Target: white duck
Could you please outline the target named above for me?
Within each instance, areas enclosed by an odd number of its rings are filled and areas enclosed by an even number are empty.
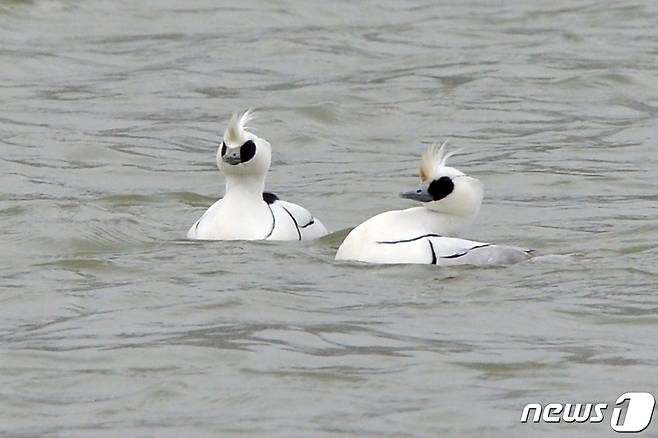
[[[253,112],[247,111],[240,115],[234,114],[229,123],[217,153],[217,163],[219,170],[226,176],[226,188],[224,197],[215,202],[192,226],[187,233],[188,239],[211,240],[305,240],[318,238],[327,234],[327,230],[321,222],[301,206],[280,200],[275,194],[264,192],[265,179],[271,163],[271,147],[269,142],[247,131],[246,124],[253,119]]]
[[[353,229],[338,249],[335,260],[351,260],[383,264],[401,264],[406,263],[447,265],[472,264],[480,265],[509,264],[526,260],[534,256],[533,250],[474,241],[452,237],[472,222],[479,211],[483,195],[482,183],[478,179],[468,176],[456,169],[445,165],[446,161],[454,153],[446,153],[446,141],[440,146],[436,144],[430,146],[422,158],[420,172],[421,183],[415,190],[399,194],[404,198],[423,202],[422,206],[407,209],[384,212],[369,219]]]

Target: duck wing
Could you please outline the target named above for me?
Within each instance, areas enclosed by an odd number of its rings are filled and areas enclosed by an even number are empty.
[[[481,265],[507,265],[521,262],[529,259],[537,255],[534,250],[513,246],[499,245],[456,238],[439,236],[430,236],[425,239],[428,243],[428,250],[433,264],[442,265],[460,265],[464,264]]]
[[[281,200],[276,195],[267,192],[263,194],[263,198],[268,204],[273,214],[275,224],[272,232],[268,239],[273,240],[310,240],[320,238],[328,233],[321,221],[315,217],[306,209],[296,204]]]

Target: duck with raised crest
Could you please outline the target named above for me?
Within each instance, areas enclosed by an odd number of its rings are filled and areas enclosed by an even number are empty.
[[[240,115],[234,114],[229,123],[217,152],[217,166],[226,177],[226,188],[224,197],[215,202],[192,226],[187,233],[187,238],[203,240],[304,240],[315,239],[327,234],[327,230],[322,223],[304,208],[296,204],[280,200],[276,194],[264,192],[265,181],[271,162],[271,147],[268,141],[258,137],[247,130],[246,124],[253,119],[253,112],[246,111]]]
[[[420,173],[421,183],[416,189],[399,194],[404,198],[422,202],[423,206],[385,212],[371,218],[354,228],[340,246],[336,255],[336,260],[351,260],[383,264],[403,264],[407,263],[446,265],[474,264],[479,265],[510,264],[530,259],[536,254],[533,250],[510,246],[504,246],[453,237],[474,220],[479,211],[483,195],[482,183],[477,179],[467,175],[457,169],[445,165],[448,158],[455,153],[446,152],[446,142],[430,146],[422,158]]]

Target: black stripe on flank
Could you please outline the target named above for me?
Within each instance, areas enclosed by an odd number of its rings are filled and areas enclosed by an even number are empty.
[[[272,227],[269,233],[265,236],[264,240],[268,239],[272,234],[275,228],[276,221],[275,220],[275,216],[269,204],[267,204],[271,214],[272,218]]]
[[[427,237],[444,237],[442,236],[437,234],[429,233],[431,234],[427,234],[419,236],[414,238],[396,241],[378,241],[375,243],[382,244],[391,244],[406,243],[418,240]]]
[[[195,225],[195,232],[199,231],[198,230],[198,228],[200,221],[201,220],[198,220]]]
[[[301,232],[298,224],[296,220],[292,214],[291,215],[290,211],[283,206],[281,206],[286,212],[290,217],[295,225],[299,240],[302,240]]]
[[[457,258],[467,254],[471,251],[477,249],[492,246],[489,244],[484,244],[482,245],[476,246],[469,249],[463,252],[455,254],[448,256],[443,256],[440,258],[449,259]]]
[[[432,241],[430,240],[428,240],[428,241],[432,255],[432,259],[431,264],[437,264],[437,258]]]
[[[314,218],[311,218],[310,222],[309,222],[306,224],[299,227],[300,228],[305,228],[309,226],[314,224]]]

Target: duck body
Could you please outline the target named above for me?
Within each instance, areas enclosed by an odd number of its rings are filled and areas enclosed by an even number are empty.
[[[471,264],[480,265],[500,265],[517,263],[533,257],[533,251],[511,246],[504,246],[442,235],[441,230],[445,231],[448,227],[442,227],[435,222],[434,214],[428,213],[423,206],[408,209],[384,212],[369,219],[352,230],[340,247],[336,255],[336,260],[351,260],[379,264],[418,264],[455,265]]]
[[[313,217],[309,211],[296,204],[280,200],[277,196],[266,191],[259,199],[249,197],[228,195],[214,203],[188,231],[187,235],[188,239],[205,240],[306,240],[315,239],[327,234],[327,230],[318,218]]]

